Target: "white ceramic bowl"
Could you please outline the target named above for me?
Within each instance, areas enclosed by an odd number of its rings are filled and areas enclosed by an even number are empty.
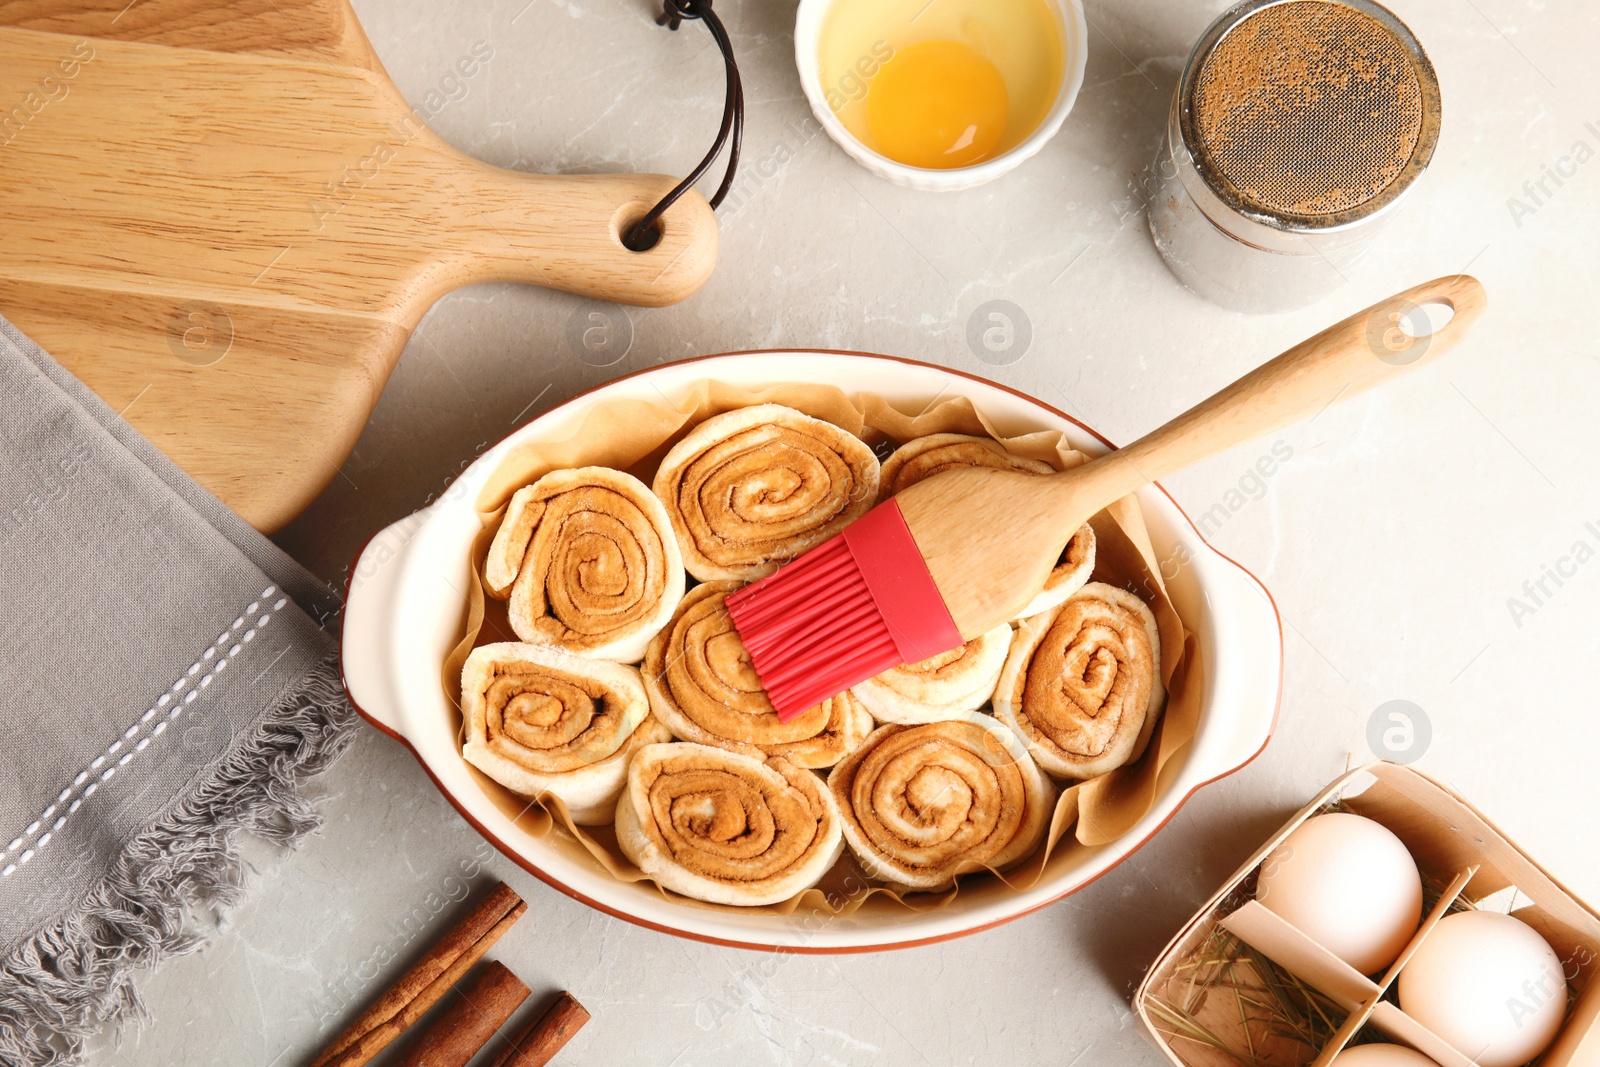
[[[1024,892],[1012,892],[992,879],[975,881],[944,910],[863,915],[827,921],[675,904],[646,883],[620,883],[591,861],[527,833],[478,786],[459,753],[451,710],[440,686],[439,666],[457,638],[463,598],[462,569],[481,527],[473,504],[491,472],[511,449],[527,439],[569,437],[594,403],[624,398],[676,401],[697,381],[713,378],[745,386],[784,382],[835,384],[919,406],[941,395],[964,394],[1005,433],[1057,429],[1086,454],[1105,453],[1110,443],[1070,417],[1014,390],[945,368],[891,357],[838,352],[774,351],[713,356],[653,367],[573,398],[520,428],[469,466],[434,505],[377,533],[359,556],[351,576],[342,637],[343,672],[350,700],[368,721],[408,746],[463,818],[507,856],[555,888],[610,914],[648,927],[696,939],[745,947],[828,953],[884,949],[947,939],[1002,923],[1058,900],[1105,873],[1160,829],[1197,788],[1239,769],[1263,749],[1276,722],[1282,671],[1282,631],[1274,603],[1258,579],[1208,546],[1189,519],[1163,490],[1152,486],[1139,494],[1158,560],[1188,561],[1170,568],[1169,594],[1199,641],[1203,666],[1202,712],[1197,733],[1188,749],[1174,758],[1152,810],[1118,842],[1081,852]]]
[[[1002,176],[1033,156],[1057,133],[1073,106],[1083,81],[1087,57],[1087,25],[1080,0],[1048,0],[1048,5],[1058,17],[1063,40],[1063,75],[1055,102],[1040,125],[1022,142],[1000,155],[972,166],[946,169],[921,168],[897,162],[870,149],[847,130],[827,102],[820,75],[818,49],[820,29],[828,9],[836,3],[861,0],[800,0],[794,33],[796,62],[802,87],[814,113],[826,132],[850,157],[874,175],[900,185],[923,191],[958,191],[981,185]]]

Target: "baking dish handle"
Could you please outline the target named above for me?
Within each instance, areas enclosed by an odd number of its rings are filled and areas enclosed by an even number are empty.
[[[414,514],[381,530],[368,541],[352,567],[346,595],[341,638],[341,666],[346,692],[353,706],[363,717],[391,735],[404,737],[397,693],[393,681],[395,673],[389,662],[394,645],[390,631],[396,615],[395,601],[406,552],[424,517],[424,513]]]
[[[1228,649],[1208,659],[1207,670],[1214,673],[1214,709],[1226,714],[1230,728],[1216,730],[1214,743],[1206,745],[1202,766],[1208,781],[1236,772],[1259,755],[1275,732],[1280,708],[1285,661],[1282,620],[1271,594],[1255,576],[1234,561],[1218,555],[1209,560],[1211,573],[1204,578],[1214,614],[1228,620]]]

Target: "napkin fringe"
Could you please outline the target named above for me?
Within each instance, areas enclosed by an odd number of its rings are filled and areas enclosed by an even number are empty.
[[[243,897],[246,868],[239,855],[238,834],[245,830],[281,846],[292,846],[321,826],[321,816],[299,791],[305,780],[321,772],[344,752],[353,738],[354,714],[346,702],[336,659],[331,656],[269,708],[250,739],[226,756],[199,785],[190,787],[152,826],[131,839],[105,877],[77,906],[0,962],[0,1064],[18,1067],[53,1067],[78,1061],[87,1039],[111,1022],[119,1035],[129,1021],[142,1025],[150,1016],[134,982],[135,971],[201,948],[205,938],[185,929],[186,909],[200,903],[229,907]]]

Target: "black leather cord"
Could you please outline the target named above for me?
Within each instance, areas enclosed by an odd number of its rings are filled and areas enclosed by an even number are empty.
[[[744,123],[744,100],[741,81],[730,38],[723,24],[712,8],[712,0],[664,0],[664,10],[657,23],[675,31],[684,20],[702,20],[718,47],[724,59],[726,86],[723,117],[715,140],[710,150],[689,175],[668,193],[623,236],[623,244],[633,251],[644,251],[654,246],[658,238],[654,228],[661,216],[706,173],[726,146],[729,150],[727,166],[721,183],[709,201],[713,210],[720,205],[731,188],[739,161]]]

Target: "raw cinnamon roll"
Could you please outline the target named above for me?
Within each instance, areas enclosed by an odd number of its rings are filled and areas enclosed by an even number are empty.
[[[669,740],[668,731],[648,715],[648,701],[638,671],[633,667],[575,656],[550,647],[508,642],[481,646],[470,653],[463,668],[464,759],[507,788],[531,798],[548,792],[561,798],[576,824],[602,824],[610,821],[625,781],[630,757],[640,747]]]
[[[689,573],[702,580],[728,579],[751,580],[770,574],[779,564],[824,541],[870,509],[878,492],[878,461],[866,443],[837,426],[781,405],[765,404],[728,412],[704,421],[667,453],[659,468],[652,487],[667,509]]]
[[[1013,455],[998,442],[985,437],[948,433],[941,433],[914,439],[902,445],[883,463],[880,481],[880,499],[885,499],[928,477],[946,470],[964,466],[1014,470],[1042,474],[1054,473],[1055,468],[1041,461]],[[1072,536],[1043,588],[1018,615],[1019,619],[1043,612],[1063,602],[1087,582],[1094,568],[1096,543],[1093,529],[1086,523]]]
[[[820,777],[781,758],[764,761],[715,747],[689,743],[656,744],[640,749],[630,766],[625,792],[616,809],[617,840],[625,855],[661,886],[709,902],[749,906],[778,903],[816,884],[842,853],[838,810]]]
[[[625,473],[597,466],[551,472],[513,495],[485,561],[484,583],[490,595],[509,600],[508,613],[513,630],[524,642],[554,646],[579,655],[625,662],[639,661],[650,638],[668,621],[682,596],[685,583],[680,552],[664,507],[642,482]]]
[[[883,725],[872,733],[862,748],[837,765],[829,775],[828,786],[840,808],[846,842],[870,876],[918,890],[940,890],[950,886],[958,874],[987,867],[1002,870],[1031,856],[1047,830],[1055,802],[1056,789],[1030,758],[1023,744],[1008,728],[987,715],[971,714],[964,718],[916,726]]]
[[[960,647],[914,664],[903,664],[855,686],[852,691],[877,721],[910,725],[957,718],[982,706],[992,696],[1007,655],[1011,636],[1010,624],[1001,624]]]
[[[653,714],[681,740],[722,747],[759,758],[781,756],[801,768],[829,767],[858,746],[873,728],[872,716],[848,691],[811,708],[786,723],[781,722],[761,686],[750,659],[723,603],[726,594],[740,587],[738,582],[718,582],[700,584],[686,595],[672,621],[651,641],[642,668]]]
[[[1018,732],[1041,767],[1060,777],[1089,778],[1114,769],[1142,755],[1166,695],[1160,679],[1160,638],[1153,612],[1137,597],[1113,586],[1091,582],[1055,610],[1024,620],[1015,634],[994,698],[995,715]]]

